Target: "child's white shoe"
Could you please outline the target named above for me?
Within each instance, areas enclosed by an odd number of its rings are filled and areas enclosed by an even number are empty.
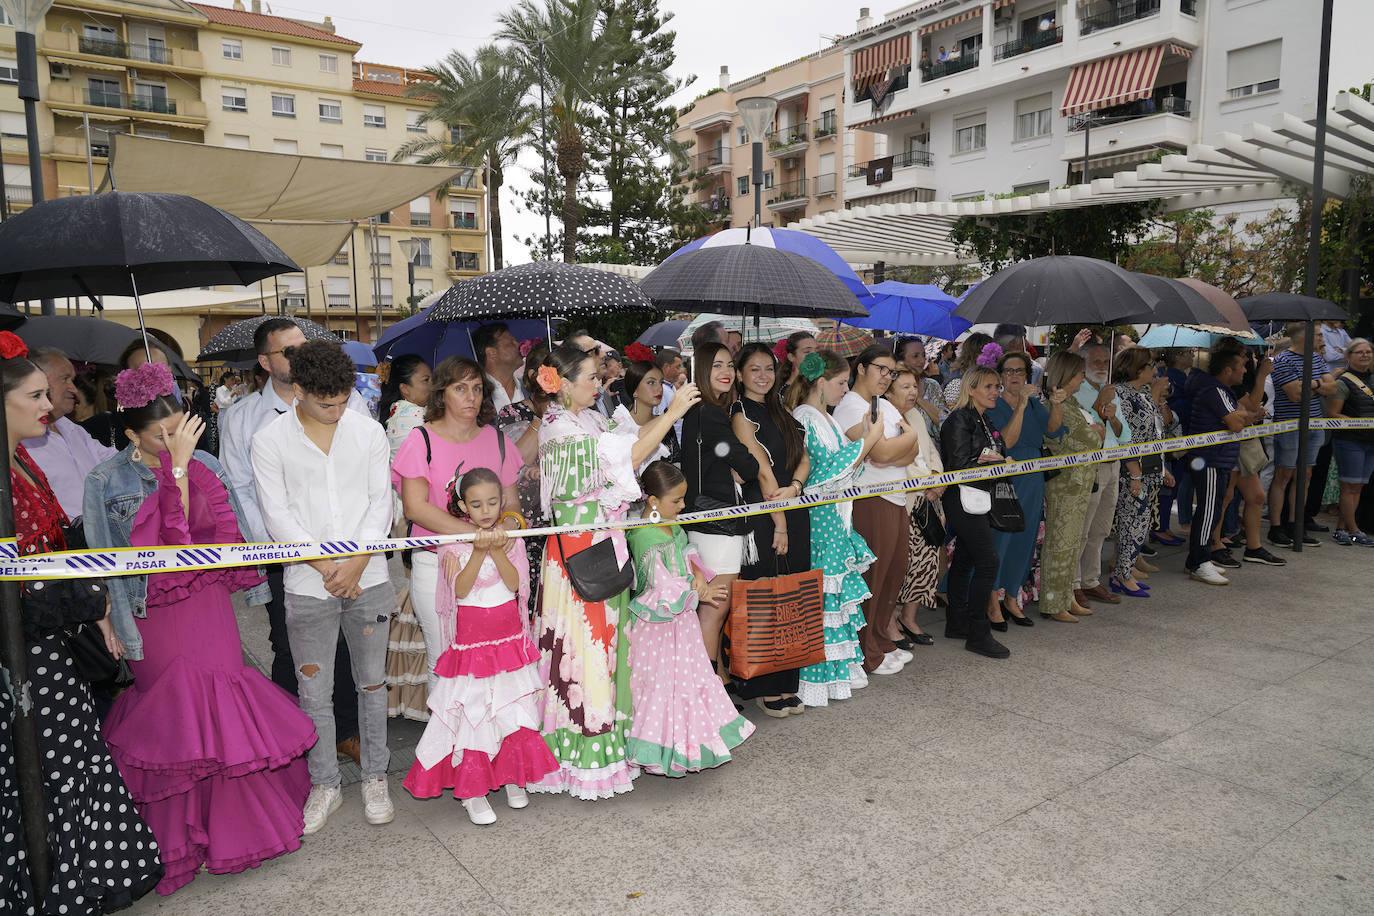
[[[470,799],[462,799],[462,805],[466,810],[471,821],[474,825],[483,826],[495,823],[496,816],[490,804],[484,796]]]
[[[512,809],[522,809],[526,807],[529,802],[527,793],[524,787],[513,784],[509,784],[505,786],[508,806]]]

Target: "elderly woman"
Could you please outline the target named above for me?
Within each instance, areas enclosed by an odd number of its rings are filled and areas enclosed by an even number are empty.
[[[1042,618],[1065,622],[1077,622],[1079,617],[1092,613],[1074,600],[1073,587],[1081,551],[1089,497],[1097,473],[1091,464],[1063,469],[1046,483],[1045,538],[1042,548],[1040,613]],[[1090,451],[1101,448],[1106,430],[1102,424],[1094,422],[1073,396],[1084,382],[1086,363],[1083,357],[1071,351],[1061,350],[1050,356],[1045,369],[1044,381],[1052,399],[1060,399],[1065,431],[1058,439],[1047,438],[1045,442],[1054,454],[1059,455]]]
[[[905,576],[898,597],[897,613],[893,617],[888,635],[899,648],[908,650],[916,645],[933,645],[933,638],[921,630],[916,618],[921,605],[934,606],[940,570],[940,559],[944,546],[943,542],[931,543],[922,535],[921,516],[926,512],[942,513],[940,507],[944,486],[907,493],[906,510],[910,518],[908,526],[908,561]],[[943,472],[944,468],[936,442],[927,431],[923,420],[927,418],[918,381],[927,382],[905,362],[896,371],[885,396],[901,411],[911,429],[916,430],[919,447],[915,458],[906,466],[905,475],[909,479]],[[922,368],[924,368],[924,353],[922,349]]]
[[[1161,485],[1173,486],[1173,475],[1163,467],[1162,455],[1143,455],[1139,461],[1139,473],[1132,473],[1129,462],[1121,461],[1119,493],[1115,521],[1116,560],[1110,585],[1113,592],[1139,597],[1149,597],[1149,588],[1136,581],[1135,573],[1141,550],[1148,537],[1156,500]],[[1120,352],[1115,359],[1114,380],[1123,418],[1131,430],[1131,441],[1137,443],[1161,440],[1170,419],[1165,401],[1168,379],[1156,375],[1150,350],[1133,345]]]
[[[957,357],[950,368],[943,392],[946,403],[953,409],[960,398],[962,376],[977,365],[977,361],[986,345],[993,342],[990,336],[981,332],[973,332],[959,346]]]
[[[1340,524],[1332,538],[1340,545],[1374,546],[1374,538],[1360,530],[1355,519],[1355,512],[1365,485],[1374,474],[1374,430],[1335,430],[1332,445],[1338,471]],[[1337,394],[1327,400],[1328,412],[1333,418],[1374,419],[1374,347],[1368,339],[1354,338],[1344,352],[1349,365],[1337,373]]]
[[[1020,350],[1003,354],[996,365],[1002,384],[1002,393],[989,413],[989,419],[998,430],[1012,460],[1025,461],[1040,458],[1042,446],[1050,439],[1056,439],[1064,433],[1063,404],[1066,395],[1062,389],[1052,394],[1047,405],[1040,399],[1040,392],[1029,384],[1033,366],[1028,355]],[[1031,573],[1034,552],[1044,508],[1045,481],[1043,471],[1012,476],[1011,482],[1026,518],[1025,528],[1018,532],[993,531],[993,540],[999,559],[999,570],[988,612],[994,630],[1007,630],[1007,617],[1018,626],[1032,626],[1033,622],[1021,611],[1020,594]],[[999,606],[996,591],[1002,592]]]

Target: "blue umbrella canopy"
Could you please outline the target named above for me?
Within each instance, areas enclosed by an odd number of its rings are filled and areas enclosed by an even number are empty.
[[[1150,348],[1207,348],[1220,337],[1233,337],[1239,339],[1249,346],[1262,346],[1265,340],[1253,331],[1245,332],[1219,326],[1207,325],[1184,325],[1174,324],[1158,326],[1147,331],[1138,342],[1140,346]]]
[[[843,317],[838,320],[857,327],[892,331],[903,334],[918,334],[946,340],[954,340],[972,325],[968,320],[954,315],[958,300],[932,285],[912,284],[895,281],[887,281],[867,287],[876,299],[869,307],[869,317]]]
[[[471,334],[479,327],[492,321],[451,322],[430,320],[427,310],[393,324],[384,331],[372,351],[378,361],[393,360],[402,355],[414,354],[424,359],[427,365],[433,367],[447,357],[455,355],[473,357]],[[518,340],[547,337],[545,321],[537,319],[514,319],[503,321]]]
[[[797,230],[761,228],[755,229],[731,228],[692,241],[675,251],[667,260],[703,248],[749,244],[783,250],[804,256],[816,261],[836,275],[854,294],[866,308],[872,301],[872,296],[862,280],[844,259],[822,240]]]

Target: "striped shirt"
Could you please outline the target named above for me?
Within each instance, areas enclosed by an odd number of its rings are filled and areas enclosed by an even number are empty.
[[[1273,368],[1271,376],[1275,392],[1273,407],[1273,416],[1275,420],[1297,419],[1299,415],[1299,403],[1289,398],[1283,389],[1288,383],[1301,380],[1304,356],[1291,350],[1286,350],[1273,358]],[[1310,416],[1315,417],[1323,416],[1320,398],[1316,390],[1316,382],[1330,371],[1327,362],[1320,353],[1313,353],[1312,377],[1313,383]]]

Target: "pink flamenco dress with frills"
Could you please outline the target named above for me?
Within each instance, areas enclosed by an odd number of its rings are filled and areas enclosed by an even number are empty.
[[[435,666],[438,683],[428,696],[430,719],[416,749],[416,759],[402,785],[416,798],[438,797],[447,789],[458,799],[478,798],[505,785],[527,786],[558,770],[559,765],[539,731],[539,694],[544,686],[538,674],[539,653],[523,621],[529,586],[527,560],[522,539],[511,539],[508,554],[520,581],[515,594],[504,586],[494,560],[486,555],[471,591],[460,601],[454,594],[453,583],[459,571],[468,563],[474,550],[470,542],[439,547],[440,574],[435,606],[445,647]]]
[[[144,660],[130,662],[136,683],[117,698],[102,730],[110,751],[140,811],[161,847],[165,873],[155,890],[164,896],[189,883],[203,865],[212,873],[235,873],[300,847],[304,804],[310,785],[304,754],[317,740],[311,719],[299,709],[295,699],[245,663],[230,594],[264,581],[256,568],[233,568],[148,575],[146,618],[137,622],[144,644]],[[141,504],[130,538],[131,547],[237,543],[244,541],[223,485],[215,473],[194,459],[188,467],[189,519],[169,467],[153,469],[159,488]]]

